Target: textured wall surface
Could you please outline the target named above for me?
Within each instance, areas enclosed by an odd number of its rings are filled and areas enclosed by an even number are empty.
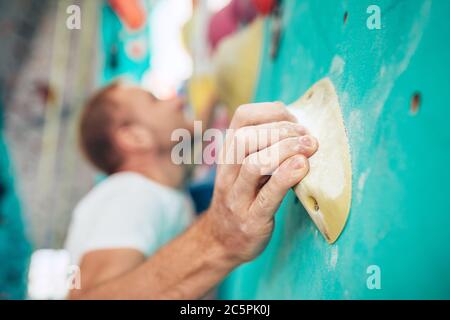
[[[34,26],[39,23],[46,1],[17,1],[12,3],[8,1],[0,1],[0,123],[0,260],[0,299],[22,299],[26,297],[26,286],[28,265],[31,247],[27,237],[22,214],[23,212],[18,196],[14,177],[15,173],[5,141],[3,132],[4,126],[4,115],[10,110],[5,110],[5,106],[12,96],[18,73],[29,55],[29,42],[33,36],[35,30]]]
[[[450,62],[450,25],[447,18],[450,13],[450,2],[445,0],[381,0],[377,1],[357,0],[284,0],[283,31],[278,59],[272,61],[269,55],[272,21],[267,21],[261,74],[255,100],[293,102],[314,83],[324,77],[329,76],[336,86],[348,131],[351,148],[353,176],[353,201],[348,223],[339,240],[333,245],[327,245],[291,192],[286,198],[277,214],[275,232],[267,249],[258,259],[237,269],[221,287],[221,298],[329,299],[368,298],[450,298],[450,204],[449,200],[450,190],[450,128],[448,124],[450,117],[450,82],[448,73]],[[382,17],[382,30],[370,30],[366,27],[367,7],[374,3],[380,5]],[[381,290],[369,290],[366,283],[368,277],[367,268],[372,265],[379,266],[381,273]],[[415,93],[419,112],[411,112]]]
[[[22,217],[21,207],[16,192],[14,184],[13,173],[8,153],[2,136],[0,133],[0,263],[0,299],[23,299],[26,295],[26,283],[29,258],[31,251],[31,247],[25,235],[25,230]]]
[[[77,117],[86,96],[92,91],[96,74],[97,26],[96,6],[102,1],[80,0],[62,0],[58,1],[28,0],[7,1],[0,0],[0,39],[1,43],[0,86],[4,88],[3,93],[5,125],[4,133],[16,171],[17,189],[21,198],[23,210],[32,242],[35,248],[60,248],[63,244],[73,207],[93,184],[94,173],[83,160],[78,151],[76,140],[76,129]],[[81,30],[70,30],[66,27],[67,7],[72,4],[80,5],[82,11],[81,20]]]

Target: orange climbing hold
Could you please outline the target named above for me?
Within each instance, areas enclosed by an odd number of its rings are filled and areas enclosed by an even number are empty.
[[[267,15],[271,13],[275,7],[277,0],[253,0],[253,2],[259,13],[264,14],[262,15]]]
[[[126,26],[132,30],[137,30],[141,28],[145,25],[146,21],[146,13],[145,9],[141,4],[139,0],[109,0],[110,5],[117,14],[121,20]]]

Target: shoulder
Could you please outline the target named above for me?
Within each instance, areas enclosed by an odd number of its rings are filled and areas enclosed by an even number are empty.
[[[130,172],[124,172],[112,175],[107,178],[95,187],[91,192],[92,195],[100,194],[122,194],[133,193],[127,191],[133,191],[142,190],[147,191],[153,186],[148,179],[136,173]]]
[[[81,209],[85,207],[93,205],[95,206],[99,205],[104,206],[115,205],[119,202],[141,199],[142,200],[148,199],[149,200],[157,200],[157,197],[153,197],[154,191],[153,185],[145,178],[135,173],[125,172],[127,173],[121,173],[115,174],[107,178],[92,189],[80,202],[77,208]]]
[[[166,204],[159,193],[147,179],[136,174],[130,173],[121,173],[109,177],[93,188],[79,203],[74,210],[70,227],[71,231],[78,230],[87,230],[103,228],[124,228],[139,224],[148,226],[148,224],[153,223],[155,219],[159,219]]]
[[[93,188],[80,202],[74,210],[66,242],[66,248],[73,254],[75,262],[82,253],[93,249],[112,248],[133,248],[145,253],[154,241],[156,234],[154,228],[161,224],[162,215],[164,204],[147,179],[136,174],[130,173],[123,173],[110,176]]]

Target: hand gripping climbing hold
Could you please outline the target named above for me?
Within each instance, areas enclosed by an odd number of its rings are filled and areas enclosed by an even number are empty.
[[[319,148],[316,154],[310,158],[310,172],[300,184],[295,187],[295,192],[306,210],[321,233],[330,244],[335,242],[343,231],[350,211],[352,183],[352,172],[349,145],[337,95],[332,82],[327,78],[316,83],[297,101],[287,108],[296,116],[300,124],[304,125],[319,142]]]

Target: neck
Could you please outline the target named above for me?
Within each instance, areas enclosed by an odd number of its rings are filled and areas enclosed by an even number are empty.
[[[174,164],[172,160],[171,161],[170,151],[168,154],[164,153],[161,154],[148,156],[138,157],[129,160],[120,167],[119,172],[125,172],[125,171],[138,173],[146,177],[151,180],[168,187],[179,188],[183,185],[185,171],[183,166]]]

